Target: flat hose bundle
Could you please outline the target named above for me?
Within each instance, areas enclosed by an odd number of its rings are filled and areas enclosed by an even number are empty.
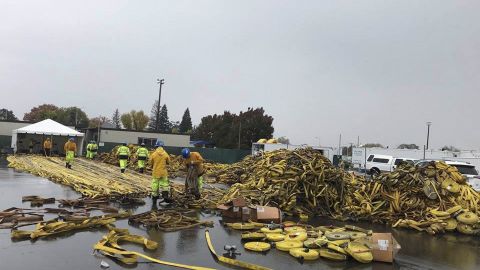
[[[63,158],[55,157],[48,157],[32,155],[16,155],[7,157],[10,167],[49,179],[55,182],[72,187],[75,190],[88,197],[97,197],[103,195],[113,196],[134,195],[144,196],[150,192],[150,184],[151,180],[149,176],[129,171],[122,174],[118,168],[103,163],[90,161],[80,158],[76,158],[71,169],[65,168],[65,162]]]
[[[162,231],[169,232],[192,228],[200,226],[207,226],[212,227],[214,222],[210,221],[201,221],[197,218],[188,216],[189,215],[195,214],[195,212],[191,210],[185,209],[159,209],[131,216],[128,221],[132,225],[141,225],[147,228],[154,228]]]
[[[139,256],[151,262],[163,265],[185,269],[200,270],[215,270],[210,268],[186,265],[164,261],[153,258],[139,252],[124,250],[119,244],[119,242],[127,242],[139,244],[150,250],[153,250],[157,248],[158,244],[157,242],[147,239],[141,236],[130,234],[127,229],[119,229],[109,226],[110,232],[94,245],[94,250],[97,251],[106,256],[117,259],[126,264],[136,264]]]

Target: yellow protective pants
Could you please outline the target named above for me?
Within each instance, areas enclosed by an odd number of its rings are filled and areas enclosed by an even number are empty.
[[[165,175],[165,177],[156,178],[152,178],[151,189],[152,187],[152,196],[158,196],[159,194],[159,190],[160,192],[165,191],[170,191],[170,184],[168,179]]]
[[[198,177],[198,187],[200,191],[202,190],[203,186],[203,176],[199,176],[201,177]]]
[[[74,151],[67,151],[66,154],[66,163],[70,164],[73,163],[74,158],[75,154]]]
[[[86,154],[86,158],[89,159],[93,159],[93,152],[88,150],[87,150]]]
[[[141,168],[145,168],[145,160],[138,160],[138,168],[140,169]]]
[[[121,169],[125,169],[127,165],[128,161],[127,159],[119,159],[119,164]]]

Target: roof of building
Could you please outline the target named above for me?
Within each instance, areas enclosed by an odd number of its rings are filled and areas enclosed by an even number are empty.
[[[50,119],[47,119],[18,129],[13,130],[12,133],[23,134],[27,133],[28,134],[42,134],[46,135],[69,136],[84,136],[84,134],[64,125]]]

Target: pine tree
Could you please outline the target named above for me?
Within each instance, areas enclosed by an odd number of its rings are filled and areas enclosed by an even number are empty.
[[[112,122],[118,130],[119,129],[121,128],[121,123],[120,114],[118,108],[117,108],[114,113],[112,117]]]
[[[158,125],[159,123],[159,132],[163,132],[167,133],[171,132],[171,124],[169,120],[168,113],[168,111],[166,105],[163,105],[160,111]]]
[[[150,118],[149,116],[148,130],[152,131],[156,131],[159,132],[159,117],[157,117],[157,113],[159,113],[158,108],[158,100],[156,100],[153,105],[151,111]]]
[[[189,108],[187,108],[184,113],[182,119],[181,124],[180,122],[179,129],[180,133],[187,133],[192,131],[192,122],[189,110]]]

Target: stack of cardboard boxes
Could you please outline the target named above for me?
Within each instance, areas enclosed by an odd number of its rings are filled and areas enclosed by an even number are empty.
[[[218,206],[217,209],[221,211],[222,217],[230,221],[239,221],[246,222],[250,220],[255,222],[268,223],[272,222],[277,224],[282,222],[282,216],[281,212],[278,208],[274,207],[262,206],[248,206],[244,198],[240,197],[232,200],[224,204]]]

